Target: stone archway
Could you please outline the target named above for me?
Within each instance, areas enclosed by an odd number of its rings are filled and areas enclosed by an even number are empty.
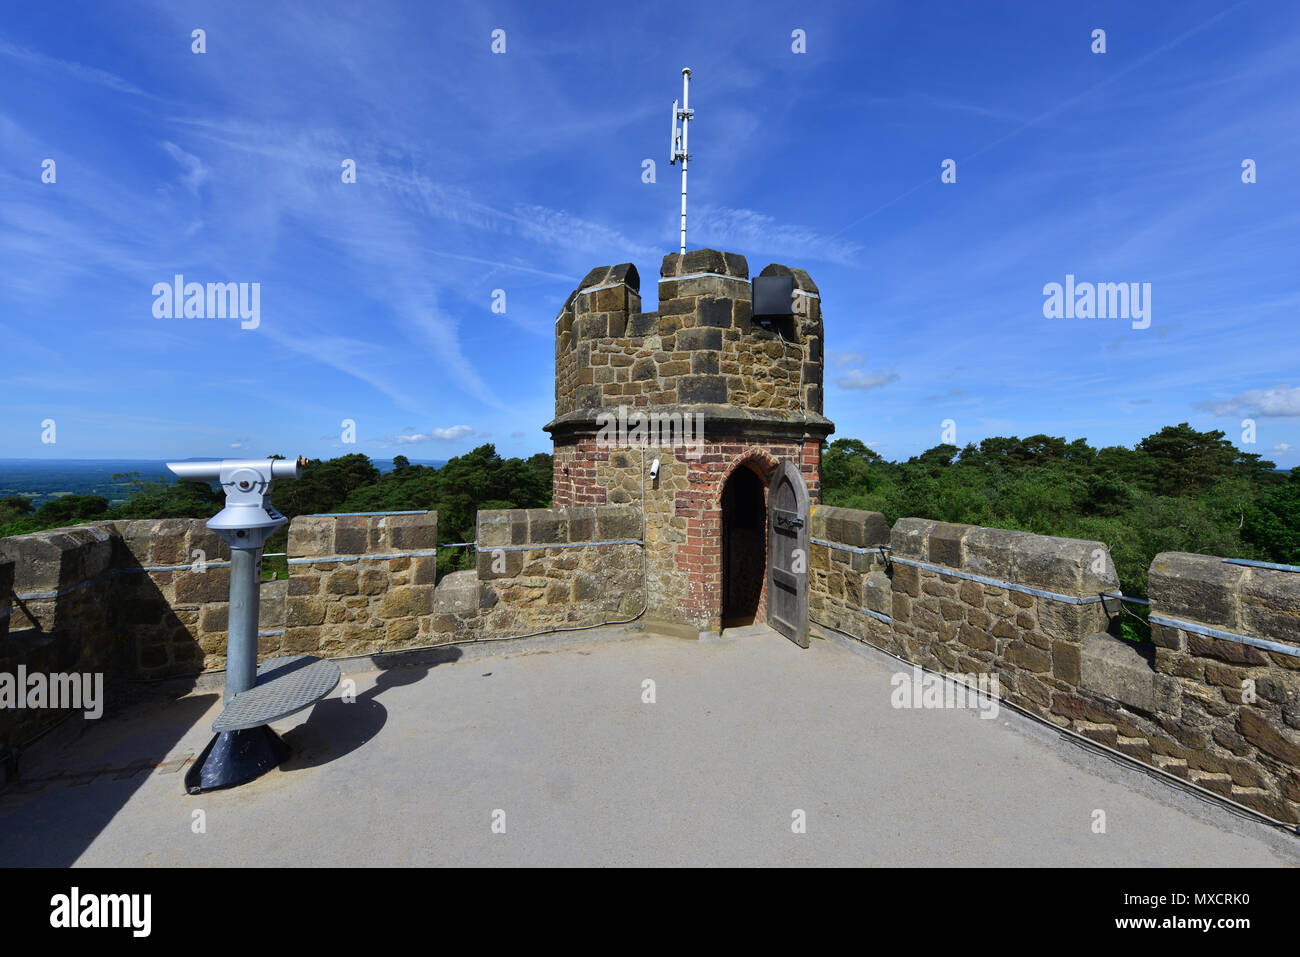
[[[766,548],[767,518],[765,496],[765,483],[754,469],[742,465],[734,470],[724,484],[721,496],[722,603],[721,618],[723,627],[753,623],[758,616],[766,577]]]

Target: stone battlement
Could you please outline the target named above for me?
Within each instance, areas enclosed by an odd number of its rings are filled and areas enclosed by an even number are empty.
[[[1108,549],[1101,543],[908,518],[889,526],[879,513],[819,506],[810,511],[809,617],[937,672],[997,675],[1006,700],[1043,718],[1283,821],[1300,821],[1300,574],[1199,555],[1161,553],[1150,569],[1152,644],[1138,645],[1118,638],[1118,582]],[[263,583],[258,658],[295,652],[346,658],[622,621],[672,624],[676,545],[704,551],[649,500],[643,555],[641,510],[634,505],[479,512],[477,567],[448,575],[435,585],[437,514],[301,516],[289,526],[290,579]],[[103,523],[0,539],[0,672],[102,672],[111,680],[187,675],[223,668],[229,554],[199,519]],[[0,752],[12,752],[67,712],[13,709],[0,715]],[[713,464],[721,475],[734,463]]]
[[[556,419],[545,428],[557,437],[576,429],[590,429],[597,413],[623,406],[653,410],[689,407],[712,419],[730,414],[737,423],[791,423],[823,436],[832,428],[822,416],[823,336],[819,291],[806,272],[774,264],[766,267],[760,275],[790,275],[794,280],[793,320],[765,327],[751,317],[752,289],[745,256],[712,250],[665,255],[660,271],[658,312],[642,313],[639,274],[631,263],[593,268],[568,298],[556,322]]]
[[[639,510],[612,505],[606,508],[479,512],[480,539],[509,549],[479,555],[482,579],[474,569],[448,575],[436,586],[437,512],[299,516],[290,523],[288,539],[289,578],[261,583],[258,657],[306,653],[338,658],[396,652],[459,640],[516,636],[530,631],[589,625],[635,617],[644,604]],[[197,518],[98,523],[0,539],[0,673],[102,673],[110,689],[132,680],[191,676],[224,668],[228,624],[229,548]],[[0,784],[16,750],[70,713],[54,709],[0,709]],[[121,696],[110,690],[109,711]],[[634,543],[604,545],[610,538]]]
[[[1004,699],[1042,718],[1286,823],[1300,823],[1300,572],[1240,565],[1212,556],[1161,553],[1149,570],[1152,643],[1140,645],[1117,637],[1121,608],[1118,582],[1108,549],[1102,543],[906,518],[889,528],[879,513],[818,507],[812,514],[810,613],[813,620],[861,638],[906,660],[944,674],[997,674]]]

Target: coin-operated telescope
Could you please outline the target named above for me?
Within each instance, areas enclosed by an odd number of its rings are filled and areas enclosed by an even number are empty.
[[[304,655],[272,658],[257,667],[257,651],[262,550],[267,539],[288,520],[272,506],[270,492],[276,479],[298,479],[307,460],[301,457],[294,462],[281,459],[192,461],[168,463],[168,468],[182,479],[220,483],[226,495],[225,508],[206,523],[231,546],[225,707],[212,726],[215,736],[185,777],[186,789],[192,794],[236,786],[251,780],[287,759],[289,748],[268,724],[302,710],[330,692],[337,685],[341,671],[332,661]]]
[[[208,461],[168,463],[168,468],[181,479],[221,483],[226,496],[226,507],[205,524],[220,535],[234,548],[247,549],[262,546],[270,535],[288,521],[271,505],[270,490],[275,479],[297,479],[306,460],[301,458],[293,462],[281,459]]]

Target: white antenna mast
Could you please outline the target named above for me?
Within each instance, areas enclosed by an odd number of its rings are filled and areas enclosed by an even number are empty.
[[[680,253],[684,254],[686,250],[686,208],[687,186],[687,167],[689,156],[687,148],[687,126],[694,113],[689,107],[689,83],[691,70],[683,67],[683,92],[680,109],[678,101],[674,100],[672,111],[672,133],[670,143],[670,166],[680,159],[682,166]],[[678,124],[679,120],[681,125],[679,130]]]

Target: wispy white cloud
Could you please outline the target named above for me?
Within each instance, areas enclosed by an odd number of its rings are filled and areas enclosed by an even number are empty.
[[[362,381],[407,411],[419,411],[423,404],[397,385],[401,377],[376,366],[380,365],[388,358],[375,343],[337,335],[316,334],[300,329],[288,330],[273,324],[263,323],[257,331],[291,351],[310,358],[330,368]]]
[[[835,238],[808,226],[778,222],[774,216],[749,209],[728,207],[712,204],[700,204],[691,215],[692,230],[704,245],[725,249],[762,249],[776,261],[784,259],[794,263],[812,261],[828,262],[848,266],[861,265],[863,248],[857,242]]]
[[[390,442],[400,445],[428,443],[434,441],[454,441],[473,434],[473,427],[466,425],[457,425],[449,427],[436,427],[425,433],[398,434],[379,441],[385,445]]]
[[[542,244],[555,244],[572,251],[607,257],[613,253],[642,261],[655,260],[662,256],[662,251],[655,247],[634,242],[618,230],[602,223],[588,220],[563,211],[532,204],[519,204],[509,218],[514,225],[516,234]]]
[[[1249,390],[1222,401],[1209,400],[1195,403],[1196,407],[1210,412],[1217,416],[1248,415],[1263,418],[1300,416],[1300,387],[1280,385],[1268,388]]]
[[[1009,111],[998,106],[972,102],[947,96],[939,96],[922,92],[915,95],[923,106],[947,110],[1012,123],[1023,124],[1028,122],[1029,118],[1021,114]],[[889,99],[890,104],[898,104],[898,99]]]
[[[853,390],[869,390],[879,388],[899,380],[899,375],[895,373],[874,372],[868,373],[860,369],[853,369],[848,374],[837,379],[836,384],[841,388]]]
[[[851,351],[828,350],[828,355],[832,364],[839,368],[843,368],[854,365],[859,365],[864,362],[866,357],[861,352]]]
[[[185,171],[181,181],[191,193],[197,194],[199,187],[208,176],[210,171],[198,157],[185,151],[175,144],[169,141],[164,141],[161,146]]]
[[[25,62],[29,65],[40,69],[60,71],[79,80],[119,92],[136,96],[146,96],[144,91],[113,73],[73,61],[64,60],[0,40],[0,54]]]
[[[926,396],[926,401],[939,401],[947,399],[965,399],[968,395],[966,390],[959,388],[953,388],[941,394],[935,394]]]

